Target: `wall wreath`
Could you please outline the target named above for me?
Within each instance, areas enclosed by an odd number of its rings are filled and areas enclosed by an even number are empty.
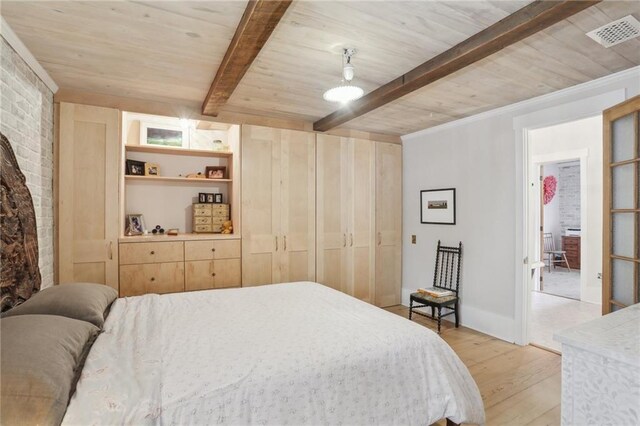
[[[543,200],[545,205],[549,204],[553,199],[556,193],[557,183],[557,179],[553,175],[549,175],[544,178],[543,183]]]

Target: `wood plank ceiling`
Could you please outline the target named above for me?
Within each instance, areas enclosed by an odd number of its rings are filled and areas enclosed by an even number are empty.
[[[195,2],[23,2],[2,0],[2,15],[61,88],[177,103],[202,103],[246,6],[246,2],[199,1]],[[354,47],[359,50],[353,61],[356,71],[355,82],[369,92],[500,20],[530,2],[506,1],[331,2],[323,1],[298,1],[293,3],[222,110],[296,119],[312,122],[334,111],[338,107],[322,100],[322,92],[340,81],[341,48]],[[384,106],[344,124],[343,128],[390,134],[405,134],[578,84],[640,64],[640,39],[635,39],[607,49],[585,36],[586,32],[631,13],[640,20],[640,2],[605,1],[470,66]]]

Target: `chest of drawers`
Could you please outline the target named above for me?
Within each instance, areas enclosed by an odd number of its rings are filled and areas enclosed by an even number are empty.
[[[567,260],[571,269],[575,269],[577,270],[581,269],[581,241],[579,236],[562,236],[562,250],[566,251]]]
[[[205,239],[170,241],[165,236],[154,240],[151,236],[148,241],[121,242],[119,246],[119,274],[120,296],[134,296],[149,293],[160,294],[196,290],[235,287],[241,287],[241,246],[240,239]]]

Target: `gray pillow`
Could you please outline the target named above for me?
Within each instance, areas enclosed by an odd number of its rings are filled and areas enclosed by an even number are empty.
[[[44,315],[22,315],[0,320],[0,407],[0,424],[6,425],[23,424],[60,425],[70,399],[86,356],[99,331],[97,327],[87,322],[58,316]]]
[[[118,295],[116,290],[106,285],[87,283],[72,283],[53,286],[42,290],[20,305],[11,309],[3,314],[3,318],[18,315],[57,315],[89,322],[102,329],[109,308]]]

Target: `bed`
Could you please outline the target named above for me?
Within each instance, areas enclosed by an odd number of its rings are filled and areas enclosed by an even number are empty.
[[[484,423],[483,404],[477,387],[466,368],[448,345],[433,332],[417,324],[316,283],[302,282],[250,288],[204,291],[166,295],[149,295],[119,299],[114,302],[102,332],[93,345],[64,418],[63,424],[240,424],[429,424],[444,418],[457,423]]]
[[[41,290],[37,256],[37,234],[33,204],[9,142],[0,133],[2,196],[1,235],[2,273],[0,280],[2,295],[0,326],[0,424],[82,425],[265,424],[290,425],[321,424],[429,424],[445,418],[456,423],[484,423],[484,411],[479,391],[468,371],[450,347],[433,332],[417,324],[319,284],[307,282],[280,284],[260,287],[145,296],[117,299],[117,291],[104,285],[88,283],[63,284]]]

